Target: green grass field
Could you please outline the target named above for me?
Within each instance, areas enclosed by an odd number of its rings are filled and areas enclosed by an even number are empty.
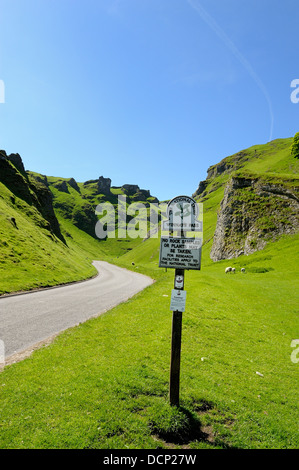
[[[168,398],[171,328],[170,295],[173,282],[173,271],[160,269],[149,262],[146,271],[156,275],[157,282],[135,297],[102,316],[63,333],[49,346],[37,351],[29,358],[17,364],[6,367],[0,376],[1,409],[0,448],[150,448],[297,448],[299,443],[298,422],[298,364],[291,361],[291,341],[298,337],[298,284],[296,279],[298,262],[298,235],[282,240],[251,256],[237,259],[234,266],[247,266],[245,275],[238,270],[234,276],[223,273],[227,262],[208,263],[200,272],[186,272],[187,307],[183,317],[181,376],[181,408],[170,407]]]

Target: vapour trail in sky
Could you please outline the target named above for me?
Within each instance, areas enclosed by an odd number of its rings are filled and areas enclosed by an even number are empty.
[[[231,51],[238,60],[247,71],[255,82],[262,92],[267,102],[269,108],[270,118],[270,130],[269,141],[272,141],[274,122],[274,117],[272,108],[272,104],[270,99],[269,94],[264,84],[256,73],[247,59],[243,55],[221,27],[217,23],[214,19],[202,6],[198,0],[187,0],[187,2],[201,17],[218,36]]]

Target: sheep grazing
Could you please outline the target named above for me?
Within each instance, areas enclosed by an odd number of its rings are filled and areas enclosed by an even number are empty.
[[[231,267],[227,267],[225,270],[225,273],[229,273],[230,272],[235,273],[235,268]]]
[[[245,268],[241,268],[241,272],[244,273],[245,273]]]

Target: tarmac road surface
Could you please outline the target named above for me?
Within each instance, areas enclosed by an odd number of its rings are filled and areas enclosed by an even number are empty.
[[[90,280],[60,287],[50,288],[28,293],[9,296],[0,298],[0,340],[4,343],[5,359],[32,347],[38,343],[42,342],[64,330],[101,314],[131,297],[154,282],[151,278],[116,266],[103,261],[94,261],[93,264],[98,271],[98,276]]]

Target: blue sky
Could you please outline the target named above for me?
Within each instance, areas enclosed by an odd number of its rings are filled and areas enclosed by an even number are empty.
[[[298,44],[299,0],[23,0],[0,0],[0,80],[5,84],[5,102],[0,104],[0,147],[10,153],[20,153],[27,169],[51,176],[72,177],[81,182],[101,176],[110,177],[113,185],[137,184],[162,200],[182,194],[192,195],[201,180],[205,180],[208,167],[225,157],[253,145],[262,144],[274,139],[290,137],[299,131],[299,104],[291,102],[291,82],[299,77]]]

